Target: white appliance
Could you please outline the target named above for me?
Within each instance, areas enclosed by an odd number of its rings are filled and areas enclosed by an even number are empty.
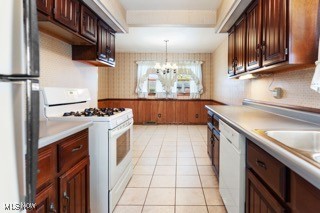
[[[0,14],[0,29],[2,29],[0,44],[0,101],[1,99],[0,109],[2,113],[0,117],[0,129],[1,143],[0,154],[1,158],[0,163],[0,212],[25,212],[26,209],[19,204],[25,204],[30,207],[29,203],[35,203],[35,196],[37,173],[39,122],[39,93],[38,89],[39,85],[38,81],[39,73],[39,42],[36,3],[36,1],[31,0],[19,1],[1,1]]]
[[[229,213],[241,213],[245,212],[245,158],[246,146],[245,137],[236,131],[221,120],[219,121],[220,137],[220,167],[219,186],[219,190],[226,208]]]
[[[71,121],[92,121],[93,125],[89,130],[90,177],[90,200],[91,212],[98,213],[112,212],[116,204],[120,198],[133,173],[133,167],[131,163],[132,157],[132,142],[133,120],[132,110],[127,108],[117,108],[113,109],[109,108],[98,109],[90,107],[89,101],[91,100],[88,89],[56,88],[44,88],[42,92],[44,105],[44,114],[46,118],[50,120]]]

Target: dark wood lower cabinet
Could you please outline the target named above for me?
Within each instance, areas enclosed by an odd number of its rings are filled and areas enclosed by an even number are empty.
[[[281,205],[265,187],[250,170],[247,170],[247,193],[246,212],[249,213],[270,212],[281,213],[286,212],[285,208]]]
[[[294,172],[258,146],[253,144],[251,141],[247,140],[247,170],[246,193],[246,213],[274,212],[311,213],[316,213],[320,212],[320,190],[299,175]]]
[[[81,213],[89,212],[89,202],[90,198],[88,197],[89,193],[89,162],[88,157],[80,162],[71,169],[64,174],[59,178],[60,193],[59,198],[60,196],[60,212]]]
[[[88,129],[86,129],[40,149],[39,151],[38,174],[38,180],[36,198],[36,209],[27,212],[32,213],[53,213],[57,212],[64,213],[90,213],[90,206],[89,202],[90,198],[89,187],[89,152],[86,148],[88,145]],[[69,154],[69,157],[64,159],[63,155],[59,155],[61,152],[61,147],[67,147],[73,150],[80,151],[73,154],[74,155]],[[61,170],[58,169],[59,162],[64,162],[65,166],[61,167]],[[81,144],[79,147],[79,140]]]
[[[291,208],[291,212],[295,212],[318,213],[320,212],[320,190],[316,188],[311,184],[297,174],[291,171],[290,176],[291,180],[290,191],[291,202],[290,204]]]
[[[39,193],[37,194],[36,199],[36,209],[32,211],[28,211],[31,213],[52,213],[57,212],[56,197],[55,187],[52,185],[50,185]]]

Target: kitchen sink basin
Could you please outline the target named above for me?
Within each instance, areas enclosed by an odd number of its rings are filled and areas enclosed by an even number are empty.
[[[265,131],[265,134],[269,137],[274,139],[289,147],[300,150],[308,152],[320,152],[320,131],[291,131],[285,130],[287,131],[277,130],[274,130],[270,131]]]

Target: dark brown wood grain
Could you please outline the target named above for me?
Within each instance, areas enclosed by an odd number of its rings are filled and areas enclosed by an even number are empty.
[[[46,213],[51,212],[58,211],[56,202],[55,191],[55,186],[53,185],[49,185],[48,187],[44,189],[36,195],[36,209],[27,212],[31,213]]]
[[[286,61],[287,59],[286,48],[287,50],[287,21],[288,23],[287,16],[287,11],[288,9],[287,0],[263,0],[262,11],[262,26],[263,24],[262,31],[263,29],[262,38],[262,54],[263,60],[262,62],[263,66],[267,66],[275,64]]]
[[[42,12],[44,15],[48,16],[52,15],[53,1],[54,0],[37,0],[37,7],[38,11]]]
[[[81,10],[80,29],[80,34],[96,43],[97,39],[97,32],[98,34],[97,25],[97,16],[89,9],[86,6],[82,5],[81,6]]]
[[[282,213],[286,212],[286,208],[278,201],[274,198],[270,192],[265,188],[264,184],[259,181],[253,173],[249,170],[247,170],[246,194],[246,212],[249,213],[256,213],[269,212]]]
[[[37,185],[37,190],[39,190],[39,188],[50,184],[51,183],[55,173],[55,151],[54,147],[50,146],[40,150],[38,156],[38,166]]]
[[[320,190],[315,187],[300,176],[297,174],[291,171],[290,173],[291,181],[291,192],[290,194],[291,200],[290,204],[292,212],[302,212],[315,213],[319,212],[320,208]]]
[[[60,203],[60,212],[77,213],[79,212],[82,213],[90,212],[89,203],[89,197],[90,193],[89,192],[89,158],[85,158],[76,165],[69,170],[59,178],[59,192],[60,190],[59,196],[61,200]]]
[[[239,74],[245,72],[246,70],[246,66],[245,68],[246,62],[246,17],[244,14],[238,21],[235,25],[235,74]]]
[[[280,197],[284,200],[288,199],[287,198],[286,189],[286,181],[288,181],[287,173],[285,165],[280,162],[271,156],[263,150],[248,140],[247,141],[247,159],[248,167],[252,169],[256,174],[257,173],[262,180]]]
[[[261,18],[261,1],[257,0],[255,0],[251,6],[248,9],[246,13],[247,24],[246,49],[246,70],[249,71],[256,69],[261,67]]]
[[[71,136],[64,139],[58,146],[58,167],[59,171],[66,170],[64,169],[69,168],[72,166],[80,160],[89,154],[88,147],[88,130],[84,130]]]
[[[55,0],[54,9],[54,19],[67,27],[72,30],[76,32],[78,32],[79,31],[80,5],[78,0]]]
[[[228,38],[228,75],[231,76],[235,75],[235,63],[234,65],[235,59],[235,34],[234,27],[229,31]]]

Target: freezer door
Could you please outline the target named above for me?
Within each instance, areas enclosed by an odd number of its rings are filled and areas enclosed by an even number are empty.
[[[38,84],[37,80],[25,80],[23,81],[0,81],[0,100],[2,100],[1,107],[2,114],[0,118],[0,128],[1,142],[0,157],[1,155],[0,168],[1,173],[0,180],[0,186],[1,190],[0,197],[0,203],[6,203],[35,202],[35,195],[37,172],[37,167],[39,124],[39,103]]]
[[[0,68],[0,76],[22,76],[39,77],[39,38],[36,3],[36,0],[16,0],[14,1],[2,1],[0,9],[0,29],[4,30],[1,35],[0,44],[1,55],[0,60],[1,67]]]

